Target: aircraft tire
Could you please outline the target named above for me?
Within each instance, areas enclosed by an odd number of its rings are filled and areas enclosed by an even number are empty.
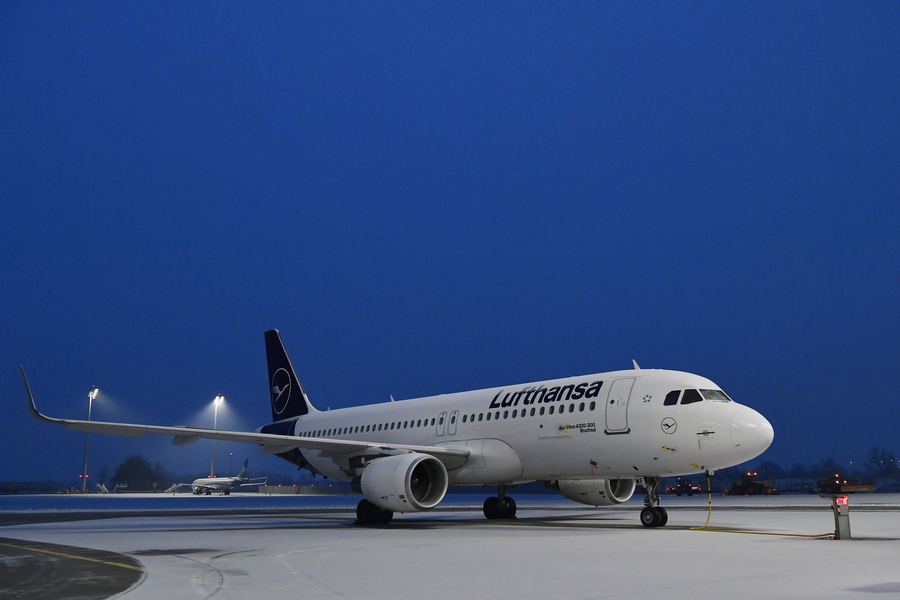
[[[502,517],[502,511],[499,498],[495,496],[491,496],[486,499],[483,506],[483,509],[485,517],[490,520],[497,519]]]
[[[657,507],[656,509],[659,514],[660,518],[658,524],[655,526],[662,527],[666,525],[668,520],[668,515],[666,509],[662,507]]]
[[[641,512],[640,517],[642,525],[646,527],[657,527],[661,518],[659,513],[654,507],[645,507]]]
[[[393,517],[393,511],[381,508],[365,499],[362,499],[357,506],[357,519],[356,523],[362,525],[385,525],[391,522]]]
[[[392,520],[393,516],[393,511],[386,509],[378,508],[375,514],[375,523],[379,525],[385,525],[389,524]]]
[[[517,509],[516,501],[511,497],[503,497],[501,504],[503,508],[502,513],[502,518],[510,519],[515,517]]]

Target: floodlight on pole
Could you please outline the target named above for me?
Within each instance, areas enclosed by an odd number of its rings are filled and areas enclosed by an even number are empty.
[[[85,441],[83,465],[81,493],[86,493],[87,467],[88,445],[88,431],[85,434]],[[87,419],[90,422],[91,416],[92,401],[98,396],[99,388],[93,387],[88,394],[89,404]]]
[[[219,405],[223,403],[225,399],[223,395],[217,395],[213,401],[214,407],[214,430],[217,430],[217,413]],[[213,439],[212,450],[212,457],[210,473],[210,477],[214,477],[215,447],[215,439]]]

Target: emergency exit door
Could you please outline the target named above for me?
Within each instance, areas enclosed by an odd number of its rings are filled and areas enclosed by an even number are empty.
[[[627,410],[630,396],[635,380],[634,378],[615,380],[610,388],[609,394],[606,404],[606,425],[605,434],[626,434],[630,432],[628,425]]]

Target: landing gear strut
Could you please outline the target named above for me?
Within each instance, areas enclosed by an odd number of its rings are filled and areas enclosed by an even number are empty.
[[[515,517],[516,511],[516,501],[511,497],[506,496],[506,492],[514,486],[500,485],[497,497],[490,497],[486,499],[483,506],[483,510],[486,518],[490,520],[499,519],[511,519]]]
[[[661,527],[667,524],[668,517],[666,509],[658,506],[659,502],[659,498],[657,492],[661,479],[660,477],[645,477],[643,487],[644,497],[644,507],[641,512],[640,518],[642,524],[646,527]]]
[[[393,515],[393,511],[381,508],[365,499],[362,499],[357,506],[357,519],[356,523],[362,525],[385,525],[391,522]]]

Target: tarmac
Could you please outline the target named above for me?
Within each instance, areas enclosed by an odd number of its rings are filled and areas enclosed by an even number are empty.
[[[873,598],[900,597],[900,494],[850,496],[852,540],[828,540],[835,527],[829,501],[813,496],[713,497],[711,514],[707,497],[662,497],[670,518],[666,528],[648,530],[639,524],[640,499],[609,508],[584,507],[555,496],[517,496],[517,519],[488,522],[481,513],[482,496],[449,496],[436,511],[398,515],[389,526],[366,527],[354,525],[356,497],[230,495],[223,497],[155,495],[0,498],[0,598],[158,599],[321,598],[371,599],[476,598],[755,598]]]

